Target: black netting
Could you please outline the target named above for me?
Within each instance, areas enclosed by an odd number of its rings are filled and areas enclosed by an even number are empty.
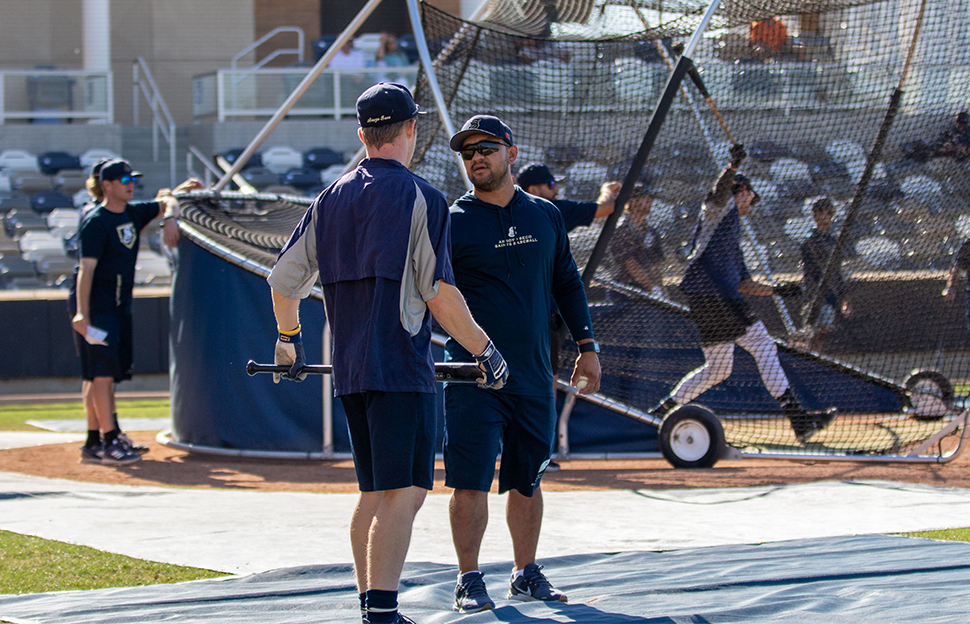
[[[939,295],[960,243],[970,232],[970,171],[962,147],[970,145],[967,133],[942,139],[968,100],[969,35],[947,18],[952,3],[929,2],[898,110],[864,188],[859,183],[907,59],[920,7],[918,2],[730,2],[722,5],[692,56],[714,103],[736,141],[746,144],[748,156],[741,169],[762,198],[742,224],[744,263],[762,283],[802,282],[802,246],[813,229],[812,204],[827,196],[834,206],[834,231],[838,236],[855,195],[855,222],[845,238],[839,265],[843,285],[832,328],[821,332],[825,318],[800,333],[812,296],[747,297],[751,309],[782,347],[781,364],[801,404],[812,410],[839,409],[839,418],[805,445],[798,443],[779,403],[769,394],[752,357],[737,348],[732,374],[696,399],[720,415],[731,444],[766,451],[909,453],[956,416],[947,380],[955,382],[958,406],[969,367],[962,294],[950,305]],[[547,164],[559,179],[561,198],[592,200],[605,180],[624,180],[677,58],[673,43],[689,39],[707,5],[696,2],[493,2],[480,25],[470,24],[425,5],[422,14],[437,78],[456,127],[475,113],[497,114],[513,129],[519,150],[517,167],[534,160]],[[623,238],[611,239],[609,253],[597,268],[589,292],[597,334],[603,344],[604,394],[644,411],[662,400],[685,374],[704,363],[696,325],[686,318],[686,296],[679,290],[701,204],[728,158],[729,140],[707,102],[686,78],[638,179],[651,191],[652,205],[647,221],[663,247],[662,285],[641,281],[621,266]],[[465,191],[456,160],[436,115],[421,119],[414,169],[453,199]],[[598,222],[570,234],[575,261],[584,268],[603,226]],[[914,369],[941,370],[943,379],[917,377],[910,383],[943,399],[908,393],[904,382]],[[420,79],[415,98],[428,108],[434,102],[426,83]],[[842,299],[850,301],[851,315],[840,315]]]

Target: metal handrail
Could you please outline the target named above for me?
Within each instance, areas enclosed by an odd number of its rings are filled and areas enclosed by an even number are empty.
[[[173,188],[176,184],[176,124],[167,106],[144,58],[139,56],[133,64],[133,125],[139,125],[139,89],[148,102],[153,116],[152,121],[153,145],[153,161],[158,162],[158,154],[159,134],[165,139],[169,146],[170,184]],[[144,79],[140,76],[144,72]]]
[[[207,189],[212,186],[213,173],[217,177],[223,174],[200,150],[193,146],[188,146],[186,154],[186,167],[188,176],[202,179]],[[196,159],[204,166],[204,173],[200,176],[193,166]]]
[[[272,60],[283,54],[296,54],[299,62],[304,62],[304,46],[305,36],[302,29],[294,26],[289,27],[279,27],[275,28],[265,35],[261,37],[238,53],[232,57],[230,65],[233,70],[237,70],[237,62],[242,58],[274,36],[283,32],[296,32],[298,39],[297,48],[279,48],[269,55],[254,65],[250,68],[255,70],[262,67]]]

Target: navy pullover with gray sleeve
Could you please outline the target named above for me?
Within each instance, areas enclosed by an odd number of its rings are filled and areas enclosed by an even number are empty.
[[[533,396],[552,396],[549,321],[554,300],[575,341],[592,338],[593,334],[587,300],[579,272],[570,252],[568,236],[560,212],[552,203],[517,189],[508,206],[501,207],[481,201],[471,191],[458,199],[451,207],[451,257],[457,286],[464,296],[474,318],[490,337],[509,365],[509,381],[499,392]],[[452,339],[446,345],[447,360],[470,360],[472,356]]]

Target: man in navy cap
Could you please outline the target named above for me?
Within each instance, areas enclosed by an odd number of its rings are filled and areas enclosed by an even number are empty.
[[[134,444],[119,428],[115,404],[115,384],[132,377],[132,295],[141,231],[160,214],[164,218],[163,235],[165,244],[171,247],[177,243],[179,236],[178,224],[179,204],[168,190],[161,191],[154,201],[133,201],[135,181],[141,174],[133,170],[128,162],[118,159],[96,164],[97,184],[88,185],[100,201],[85,212],[79,227],[78,241],[79,261],[68,304],[75,336],[75,344],[82,363],[82,391],[88,422],[88,438],[81,450],[81,462],[123,466],[138,461],[148,447]],[[188,190],[202,186],[197,180],[188,180],[176,190]]]
[[[445,485],[455,488],[450,506],[450,519],[459,568],[454,608],[465,613],[495,608],[487,592],[478,558],[488,518],[487,498],[495,473],[495,459],[501,452],[498,491],[507,494],[506,517],[513,544],[514,567],[508,586],[508,599],[566,602],[566,596],[548,581],[535,560],[543,510],[540,480],[553,452],[556,416],[551,372],[549,319],[555,302],[580,350],[572,375],[572,383],[585,395],[599,388],[600,368],[584,288],[569,248],[569,241],[561,213],[551,202],[524,192],[514,184],[510,168],[518,155],[510,129],[497,116],[475,115],[451,138],[450,147],[460,153],[473,188],[452,205],[452,258],[456,281],[473,315],[509,360],[510,380],[501,390],[445,385]],[[447,359],[466,360],[470,353],[452,339],[446,345]]]
[[[407,169],[415,148],[418,108],[405,86],[381,82],[365,91],[357,101],[358,133],[368,155],[355,170],[341,177],[317,197],[281,252],[269,277],[279,334],[275,362],[291,366],[283,379],[303,380],[305,363],[298,312],[301,299],[307,297],[319,276],[333,338],[333,387],[346,412],[360,495],[351,524],[351,541],[363,620],[371,624],[412,622],[398,613],[397,591],[415,516],[432,486],[436,435],[436,384],[431,349],[431,315],[483,369],[482,386],[499,389],[509,375],[503,358],[471,316],[456,285],[450,258],[450,218],[445,196]]]
[[[620,183],[615,181],[606,182],[601,185],[599,195],[596,201],[578,201],[558,198],[557,180],[546,165],[539,163],[529,163],[521,168],[516,178],[517,185],[528,193],[551,201],[561,212],[568,233],[580,226],[589,226],[594,219],[610,215],[614,211],[616,197],[620,189]]]

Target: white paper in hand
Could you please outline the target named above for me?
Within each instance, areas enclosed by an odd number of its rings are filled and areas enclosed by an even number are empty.
[[[104,339],[108,336],[107,331],[89,325],[86,331],[85,340],[92,345],[107,345]]]

